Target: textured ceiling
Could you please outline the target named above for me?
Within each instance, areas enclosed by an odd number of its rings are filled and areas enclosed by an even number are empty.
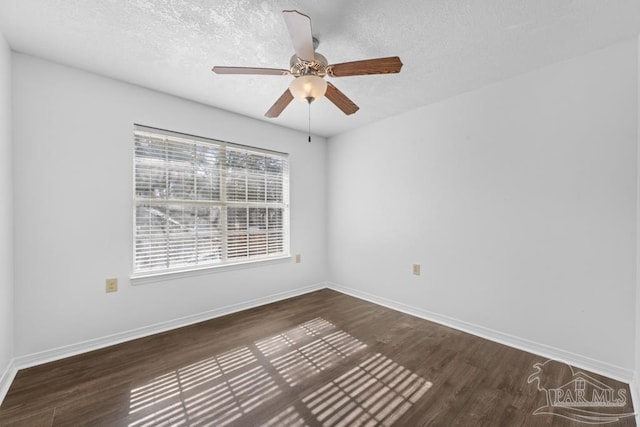
[[[331,136],[383,118],[467,91],[637,35],[640,31],[640,0],[408,0],[399,2],[372,0],[275,1],[223,0],[1,0],[0,5],[0,30],[14,50],[34,55],[295,129],[307,130],[307,105],[294,101],[278,119],[267,119],[262,116],[287,87],[291,77],[214,75],[210,70],[215,65],[286,68],[293,51],[281,11],[295,9],[310,16],[314,35],[321,41],[317,51],[326,56],[330,63],[396,55],[400,56],[405,66],[398,75],[345,77],[330,80],[361,107],[353,116],[346,116],[324,98],[312,104],[312,129],[315,134]]]

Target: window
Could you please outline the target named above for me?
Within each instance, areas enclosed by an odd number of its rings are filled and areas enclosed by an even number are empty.
[[[134,135],[134,275],[139,274],[174,271],[289,256],[288,155],[281,153],[135,125]]]

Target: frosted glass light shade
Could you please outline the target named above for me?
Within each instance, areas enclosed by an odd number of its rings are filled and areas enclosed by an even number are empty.
[[[289,86],[289,89],[291,93],[295,98],[308,103],[321,98],[324,96],[327,88],[327,82],[321,77],[313,75],[303,75],[292,80]]]

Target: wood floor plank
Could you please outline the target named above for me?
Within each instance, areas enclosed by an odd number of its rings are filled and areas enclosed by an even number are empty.
[[[624,408],[604,408],[603,413],[633,413],[628,385],[580,370],[389,309],[330,290],[316,292],[20,371],[0,409],[0,426],[118,426],[133,427],[166,425],[185,426],[349,426],[353,425],[400,426],[579,426],[585,424],[555,415],[533,413],[547,404],[546,394],[528,380],[537,362],[542,369],[540,379],[551,388],[565,385],[581,375],[590,383],[625,391],[627,399]],[[632,416],[607,425],[614,426],[636,426]]]
[[[50,427],[53,425],[54,409],[55,408],[49,407],[45,409],[32,411],[31,410],[14,412],[15,413],[8,412],[2,416],[0,416],[0,425],[4,427]]]

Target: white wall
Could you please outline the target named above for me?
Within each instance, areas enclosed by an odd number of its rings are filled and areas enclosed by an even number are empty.
[[[331,281],[352,291],[463,322],[542,348],[593,360],[595,364],[628,373],[634,369],[635,275],[637,148],[637,40],[631,40],[397,116],[328,140],[329,267]],[[411,276],[411,263],[422,264],[422,276]]]
[[[12,158],[11,133],[11,52],[3,36],[0,33],[0,402],[2,398],[2,378],[13,358],[13,219]]]
[[[292,292],[324,281],[326,272],[325,204],[326,140],[317,136],[310,145],[304,134],[240,116],[20,54],[13,54],[14,106],[13,119],[15,162],[15,344],[18,357],[131,330],[277,294]],[[279,263],[132,286],[127,278],[132,271],[132,139],[133,123],[137,123],[291,153],[291,253],[302,253],[303,263]],[[104,279],[116,276],[120,282],[120,292],[105,294]]]
[[[634,405],[638,406],[640,395],[640,276],[640,185],[640,169],[638,172],[638,186],[636,196],[636,209],[637,213],[636,220],[636,268],[635,323],[635,370],[633,384],[630,386],[632,395],[634,399]],[[637,114],[638,138],[638,145],[640,148],[640,84],[638,84],[638,91],[636,95],[639,103]],[[640,82],[640,35],[638,38],[638,51],[637,78]],[[636,411],[636,423],[640,425],[640,411]],[[638,150],[637,164],[640,166],[640,150]]]

